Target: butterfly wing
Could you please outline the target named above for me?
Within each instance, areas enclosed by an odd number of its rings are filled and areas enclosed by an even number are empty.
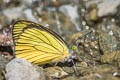
[[[47,63],[54,62],[64,59],[68,56],[68,49],[63,39],[58,35],[54,32],[49,29],[42,26],[38,24],[32,22],[21,20],[19,21],[18,21],[14,24],[13,29],[13,37],[15,45],[15,56],[18,58],[23,58],[35,64],[43,64]]]

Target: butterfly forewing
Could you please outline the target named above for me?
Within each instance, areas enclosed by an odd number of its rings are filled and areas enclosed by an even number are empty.
[[[21,21],[17,21],[13,26],[13,38],[15,46],[15,56],[18,58],[23,58],[35,64],[43,64],[47,63],[54,62],[65,59],[67,56],[68,58],[68,49],[63,39],[58,35],[54,32],[49,29],[42,26],[38,24],[28,21],[20,20]]]

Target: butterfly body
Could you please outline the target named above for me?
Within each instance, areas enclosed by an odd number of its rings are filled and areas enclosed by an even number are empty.
[[[23,58],[34,64],[43,64],[48,63],[55,62],[66,59],[69,55],[69,51],[67,46],[62,38],[57,34],[51,30],[45,27],[43,27],[43,26],[29,21],[21,20],[16,22],[15,22],[13,26],[13,40],[15,44],[14,51],[15,49],[14,53],[15,51],[15,57],[18,58]]]

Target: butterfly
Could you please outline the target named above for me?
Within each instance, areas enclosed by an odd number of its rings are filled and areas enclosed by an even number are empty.
[[[34,64],[39,65],[43,64],[56,62],[61,60],[65,60],[69,55],[69,50],[64,40],[56,33],[48,28],[45,27],[39,24],[29,21],[23,20],[18,20],[20,21],[16,21],[13,25],[13,34],[12,32],[13,36],[14,47],[15,57],[18,58],[23,58]]]

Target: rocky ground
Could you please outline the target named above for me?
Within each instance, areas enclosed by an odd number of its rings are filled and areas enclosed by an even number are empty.
[[[0,0],[0,80],[120,80],[120,0]],[[38,66],[34,65],[23,59],[17,59],[12,57],[14,57],[14,53],[13,49],[14,45],[12,37],[12,25],[11,27],[12,22],[17,20],[26,20],[35,22],[40,24],[51,29],[59,34],[66,42],[71,52],[75,53],[76,57],[75,62],[76,66],[75,67],[69,62],[62,63],[55,66],[51,64]],[[78,69],[75,71],[73,70]]]

